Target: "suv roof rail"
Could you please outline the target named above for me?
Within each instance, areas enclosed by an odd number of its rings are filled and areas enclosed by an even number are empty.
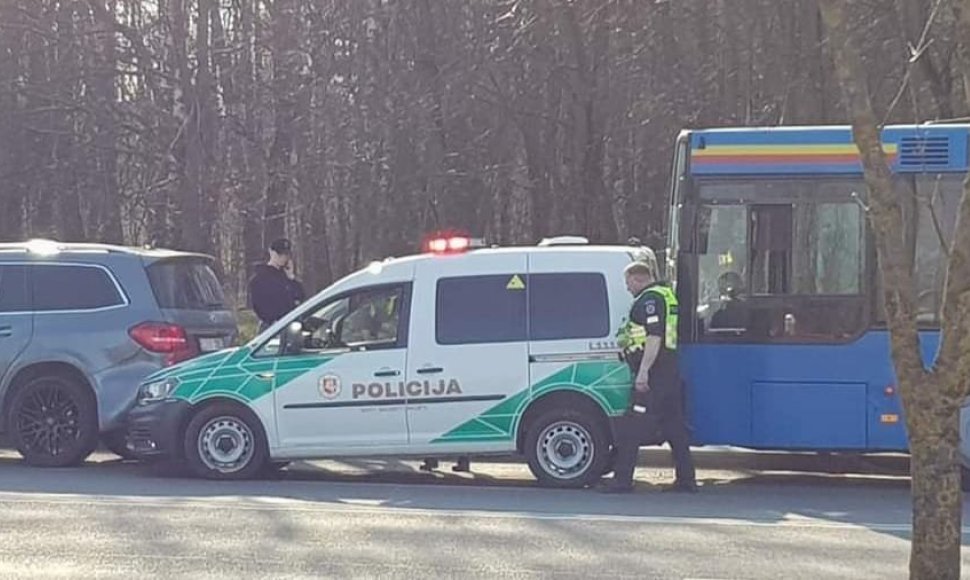
[[[193,257],[213,259],[210,255],[195,252],[148,247],[130,246],[88,242],[61,242],[54,240],[39,238],[21,242],[0,242],[0,253],[21,253],[34,254],[40,256],[55,256],[59,254],[81,253],[112,254],[125,254],[160,259],[180,257]]]

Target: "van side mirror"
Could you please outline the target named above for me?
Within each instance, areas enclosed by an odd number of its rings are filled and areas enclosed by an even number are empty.
[[[287,326],[282,335],[282,350],[283,354],[296,354],[302,351],[305,343],[303,334],[304,328],[302,323],[298,321],[293,321]]]

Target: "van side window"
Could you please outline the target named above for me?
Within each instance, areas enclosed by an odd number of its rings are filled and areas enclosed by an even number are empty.
[[[34,311],[65,311],[92,310],[122,305],[125,301],[114,282],[106,271],[101,268],[92,266],[58,265],[32,265]]]
[[[450,345],[525,341],[527,336],[527,310],[526,275],[511,272],[507,274],[443,278],[437,282],[436,310],[436,339],[439,344]]]
[[[361,289],[352,293],[322,302],[299,319],[299,336],[285,337],[290,331],[285,329],[259,349],[254,356],[261,357],[269,356],[313,354],[332,349],[372,350],[407,347],[407,321],[410,295],[409,286],[396,285]],[[280,351],[285,341],[285,352]]]
[[[531,340],[555,340],[603,338],[610,334],[609,304],[605,277],[598,273],[550,273],[546,274],[530,274],[528,281],[529,313],[530,319],[529,332]]]
[[[0,265],[0,312],[25,312],[30,310],[30,300],[27,286],[26,267],[18,265]]]
[[[402,296],[402,288],[391,288],[359,293],[349,298],[349,312],[342,322],[338,337],[340,344],[350,346],[362,345],[375,346],[394,346],[398,344]]]

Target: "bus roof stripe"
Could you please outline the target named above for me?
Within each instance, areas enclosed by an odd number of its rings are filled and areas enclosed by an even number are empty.
[[[858,148],[853,144],[822,144],[817,145],[711,145],[703,149],[692,149],[692,155],[697,158],[721,156],[742,156],[749,155],[762,157],[775,155],[780,156],[852,155],[858,158]],[[893,143],[886,143],[883,148],[887,154],[896,154],[899,146]]]
[[[708,164],[764,164],[787,163],[816,164],[834,163],[859,164],[861,158],[856,154],[835,154],[831,155],[723,155],[699,157],[694,159],[694,163],[699,165]],[[891,154],[888,158],[891,162],[895,155]]]

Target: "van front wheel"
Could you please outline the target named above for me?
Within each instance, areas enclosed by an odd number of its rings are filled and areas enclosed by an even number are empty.
[[[238,480],[253,478],[263,471],[268,461],[268,447],[260,422],[254,414],[238,404],[220,402],[204,408],[193,417],[185,431],[184,442],[184,454],[188,468],[194,476],[211,479]]]
[[[559,488],[581,488],[592,484],[599,480],[609,459],[609,433],[604,420],[581,410],[556,408],[544,412],[531,423],[525,444],[525,449],[530,469],[541,485]]]

